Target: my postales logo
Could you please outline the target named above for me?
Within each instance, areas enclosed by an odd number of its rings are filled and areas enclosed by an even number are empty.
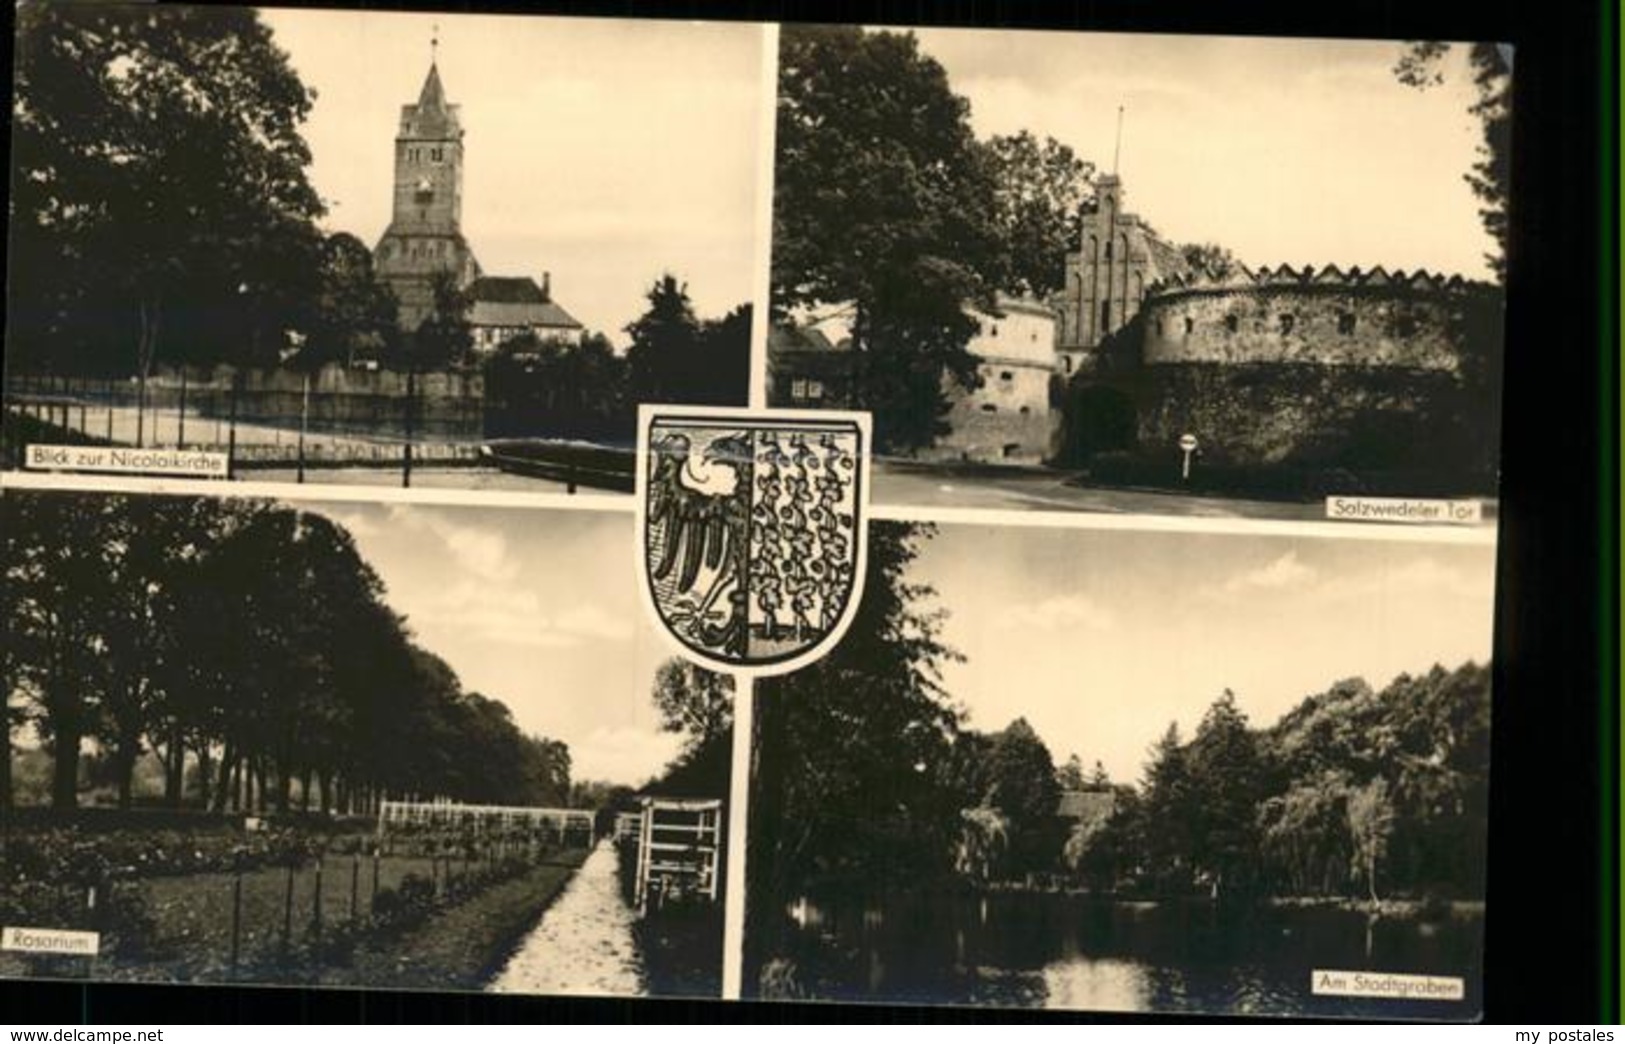
[[[640,566],[649,603],[658,621],[694,661],[714,670],[753,674],[779,674],[815,661],[836,644],[856,611],[863,571],[869,416],[856,413],[644,406],[640,409],[638,483]]]

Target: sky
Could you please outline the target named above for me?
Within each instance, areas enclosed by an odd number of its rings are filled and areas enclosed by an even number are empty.
[[[565,741],[572,755],[572,778],[639,785],[658,774],[676,756],[682,738],[662,732],[651,699],[652,676],[671,651],[648,624],[638,596],[633,545],[634,518],[627,512],[566,511],[529,508],[384,504],[296,504],[294,508],[318,510],[344,527],[385,584],[385,603],[405,617],[419,644],[448,662],[466,688],[504,702],[523,731]]]
[[[1249,266],[1306,265],[1418,268],[1488,279],[1484,255],[1493,245],[1480,224],[1477,201],[1462,178],[1476,158],[1482,130],[1468,109],[1474,98],[1463,47],[1452,49],[1444,85],[1422,91],[1399,84],[1391,71],[1404,46],[1401,42],[1042,32],[999,33],[971,30],[917,30],[922,50],[944,65],[954,90],[968,99],[978,138],[1019,131],[1052,136],[1106,173],[1112,169],[1118,107],[1125,107],[1119,167],[1125,205],[1174,243],[1213,242],[1227,247]]]
[[[644,311],[648,288],[668,269],[685,281],[700,317],[719,317],[752,297],[758,106],[763,104],[761,29],[753,25],[359,11],[269,10],[260,12],[303,82],[317,94],[303,133],[313,155],[310,178],[329,208],[327,230],[352,232],[373,248],[390,220],[394,140],[402,105],[416,102],[428,69],[437,25],[437,63],[449,102],[459,105],[465,136],[463,229],[485,274],[540,277],[550,271],[554,299],[587,327],[625,345],[624,327]]]
[[[1356,675],[1380,690],[1399,673],[1488,662],[1491,654],[1495,548],[1488,546],[1238,534],[1206,534],[940,524],[911,570],[910,579],[935,585],[939,596],[924,607],[949,610],[942,639],[968,659],[945,670],[945,684],[976,730],[998,731],[1020,716],[1031,722],[1058,764],[1075,752],[1088,768],[1099,758],[1115,782],[1139,781],[1148,750],[1172,721],[1189,740],[1208,705],[1228,687],[1254,726],[1268,726],[1306,697]]]

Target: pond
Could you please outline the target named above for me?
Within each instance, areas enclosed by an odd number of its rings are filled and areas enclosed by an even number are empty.
[[[788,945],[763,968],[764,996],[790,980],[786,995],[902,1003],[937,1003],[1114,1011],[1467,1020],[1479,1013],[1483,920],[1481,907],[1457,907],[1435,919],[1389,916],[1324,906],[1221,907],[1204,901],[1127,902],[1076,895],[1006,892],[1002,893],[802,897],[786,907]],[[1311,971],[1318,969],[1454,976],[1466,979],[1463,1001],[1430,1001],[1316,996],[1310,990]]]

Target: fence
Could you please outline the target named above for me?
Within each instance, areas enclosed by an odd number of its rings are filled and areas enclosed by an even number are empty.
[[[484,425],[484,381],[478,374],[365,371],[333,365],[308,375],[294,370],[160,368],[143,383],[135,379],[13,374],[6,379],[6,406],[91,441],[150,448],[200,449],[230,452],[235,463],[393,463],[401,460],[408,444],[418,460],[475,460]]]
[[[595,813],[589,810],[518,806],[489,806],[444,802],[413,802],[386,800],[381,805],[377,831],[381,837],[391,829],[444,827],[479,834],[485,832],[495,833],[516,828],[549,827],[562,837],[585,835],[588,844],[596,837]]]

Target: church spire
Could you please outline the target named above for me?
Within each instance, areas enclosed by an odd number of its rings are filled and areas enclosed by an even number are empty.
[[[432,59],[428,73],[423,85],[417,105],[420,112],[444,111],[446,107],[444,90],[438,72],[437,66]]]

